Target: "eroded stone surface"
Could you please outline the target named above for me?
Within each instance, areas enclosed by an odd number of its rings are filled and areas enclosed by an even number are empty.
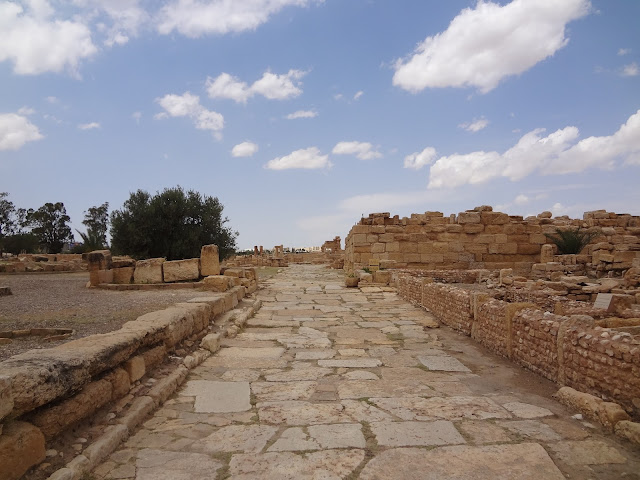
[[[448,421],[436,421],[434,422],[391,422],[371,423],[371,429],[376,437],[378,445],[392,447],[420,446],[449,445],[461,444],[466,443],[464,439],[456,429],[452,423]]]
[[[148,449],[143,449],[138,454],[136,464],[137,471],[136,480],[177,480],[206,479],[214,477],[218,469],[223,466],[221,462],[213,459],[208,455],[198,453],[176,452],[172,452],[164,450]]]
[[[448,356],[425,355],[418,358],[421,363],[430,370],[437,371],[464,372],[471,372],[468,368],[454,357]]]
[[[520,402],[511,402],[505,403],[502,406],[516,416],[520,418],[529,419],[550,416],[554,416],[553,412],[549,411],[548,409]]]
[[[583,441],[569,441],[550,444],[549,447],[554,457],[561,461],[570,465],[595,465],[625,463],[626,459],[618,450],[602,441],[594,440],[585,440]]]
[[[184,396],[195,396],[195,403],[194,408],[195,412],[206,413],[217,413],[240,412],[250,410],[251,406],[250,401],[250,388],[248,382],[224,382],[201,380],[192,380],[187,382],[186,387],[179,393]]]
[[[234,425],[222,428],[203,439],[192,447],[195,451],[208,453],[221,452],[260,452],[269,440],[277,431],[276,427],[261,425],[250,425],[244,426]]]
[[[496,445],[476,447],[472,446],[458,446],[442,447],[427,451],[415,448],[395,449],[383,451],[367,464],[360,475],[360,480],[375,480],[393,478],[408,480],[499,480],[540,480],[564,480],[563,476],[546,452],[539,444],[533,443],[511,445]]]
[[[380,408],[404,420],[419,420],[424,421],[440,419],[455,420],[464,418],[473,419],[510,418],[511,416],[507,411],[491,400],[483,397],[472,397],[462,396],[460,397],[447,397],[421,398],[417,397],[391,398],[372,398],[371,401]]]

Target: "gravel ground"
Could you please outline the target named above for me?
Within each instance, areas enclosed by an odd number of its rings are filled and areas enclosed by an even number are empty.
[[[12,275],[0,275],[0,286],[9,286],[14,295],[0,297],[0,331],[46,327],[72,328],[76,331],[70,339],[78,338],[97,333],[103,333],[117,329],[126,322],[132,320],[145,313],[161,309],[177,302],[186,301],[199,295],[200,291],[192,289],[164,291],[130,291],[120,292],[85,288],[89,277],[87,272],[75,273]],[[36,337],[27,337],[12,340],[10,344],[0,345],[0,360],[33,348],[49,348],[69,340],[46,342]]]

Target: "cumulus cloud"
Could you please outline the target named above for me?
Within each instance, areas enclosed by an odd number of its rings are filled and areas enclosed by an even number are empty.
[[[35,113],[35,110],[32,108],[24,106],[19,109],[17,113],[20,115],[31,115]]]
[[[84,130],[88,130],[97,129],[101,128],[101,127],[100,123],[96,122],[89,122],[91,123],[79,124],[78,127],[79,129]]]
[[[270,160],[265,166],[265,168],[274,170],[297,169],[313,169],[330,168],[332,165],[329,159],[328,155],[322,155],[320,151],[317,147],[309,147],[309,148],[297,150],[288,155]]]
[[[527,196],[523,194],[519,194],[514,200],[514,202],[515,204],[520,206],[528,204],[530,202],[530,198]]]
[[[369,160],[383,157],[382,153],[375,150],[372,144],[368,142],[348,141],[342,141],[335,145],[332,151],[333,154],[344,155],[355,155],[358,159],[365,160]]]
[[[139,4],[139,0],[72,0],[75,5],[82,8],[82,12],[81,17],[86,19],[87,23],[93,21],[97,22],[96,29],[104,35],[104,44],[109,47],[116,45],[123,45],[129,42],[130,38],[137,36],[141,28],[148,24],[151,18],[150,14],[142,7]]]
[[[506,177],[513,181],[519,180],[535,172],[543,174],[557,174],[576,173],[591,168],[612,169],[615,165],[616,160],[621,159],[627,164],[640,165],[640,109],[612,135],[586,138],[576,142],[580,131],[572,125],[543,137],[544,129],[536,129],[524,135],[515,146],[503,153],[479,151],[463,154],[455,154],[439,158],[430,169],[429,188],[448,187],[455,187],[466,184],[480,184],[499,177]]]
[[[154,116],[159,119],[171,117],[187,117],[191,119],[197,129],[206,130],[210,130],[217,138],[224,126],[224,117],[219,113],[208,110],[200,104],[200,100],[198,96],[188,92],[181,95],[172,94],[168,94],[156,100],[165,111]]]
[[[363,91],[359,91],[354,95],[353,99],[355,100],[358,100],[364,93]]]
[[[249,157],[254,155],[258,150],[258,145],[252,142],[246,141],[241,143],[234,146],[231,152],[233,157]]]
[[[477,87],[483,94],[493,89],[506,77],[520,74],[552,55],[567,44],[568,40],[565,35],[565,26],[570,22],[586,15],[590,9],[590,0],[514,0],[505,6],[489,1],[479,1],[475,8],[466,8],[455,17],[445,31],[425,39],[408,58],[396,61],[393,84],[411,92],[416,93],[426,88],[455,87]]]
[[[248,99],[256,95],[261,95],[268,99],[279,100],[283,100],[297,97],[302,93],[300,80],[307,72],[291,69],[288,73],[279,75],[269,72],[265,72],[261,78],[249,86],[248,84],[227,73],[223,73],[215,78],[208,77],[206,84],[207,91],[210,98],[224,98],[231,99],[239,103],[246,103]]]
[[[618,51],[617,55],[619,56],[623,56],[631,53],[631,49],[627,48],[620,48]]]
[[[479,119],[475,119],[471,122],[468,122],[460,124],[459,127],[467,131],[475,133],[482,130],[488,126],[489,122],[486,118],[482,117]]]
[[[135,120],[137,124],[139,124],[142,117],[142,112],[138,111],[136,111],[131,115],[134,120]]]
[[[632,63],[624,66],[621,73],[622,76],[632,77],[633,76],[638,76],[640,73],[640,69],[639,65],[635,62]]]
[[[288,6],[304,7],[318,0],[215,0],[211,1],[195,0],[173,0],[163,7],[159,12],[156,19],[158,33],[169,34],[176,31],[186,36],[194,38],[209,34],[224,34],[232,32],[240,32],[248,30],[253,30],[269,20],[271,16]]]
[[[13,113],[8,113],[4,114],[0,114],[0,151],[5,150],[17,150],[23,146],[28,142],[42,139],[43,135],[39,131],[38,127],[33,124],[24,116]]]
[[[78,66],[81,60],[91,57],[98,51],[92,41],[90,29],[83,23],[73,20],[61,20],[52,18],[54,10],[46,0],[29,1],[26,9],[16,2],[0,2],[0,62],[7,61],[13,62],[13,72],[22,75],[35,75],[47,72],[61,72],[65,70],[77,75]]]
[[[416,152],[406,156],[404,160],[404,168],[419,170],[425,166],[431,164],[435,159],[437,154],[435,149],[432,147],[428,147],[420,152]]]
[[[294,119],[307,118],[313,118],[319,115],[318,114],[317,112],[312,110],[300,110],[293,113],[287,115],[286,118],[290,120]]]

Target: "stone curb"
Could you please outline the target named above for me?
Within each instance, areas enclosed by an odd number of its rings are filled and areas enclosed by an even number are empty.
[[[179,365],[167,376],[155,384],[147,394],[136,399],[127,410],[125,414],[117,420],[118,423],[107,428],[104,433],[89,446],[79,455],[49,476],[47,480],[80,480],[82,476],[96,467],[118,448],[147,417],[151,413],[162,405],[170,395],[174,393],[186,378],[190,370],[198,366],[212,354],[208,351],[200,349],[183,359],[183,364]],[[244,309],[232,324],[224,324],[218,334],[222,337],[226,336],[229,329],[234,330],[238,328],[238,319],[243,319],[241,326],[261,308],[262,301],[255,299],[250,307]]]

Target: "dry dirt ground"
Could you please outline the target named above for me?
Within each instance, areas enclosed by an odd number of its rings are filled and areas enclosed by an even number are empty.
[[[99,333],[104,333],[118,329],[125,323],[145,313],[162,309],[175,303],[188,300],[197,296],[197,290],[192,289],[163,291],[112,291],[85,288],[89,277],[87,271],[78,273],[0,275],[0,286],[10,286],[13,295],[0,297],[0,331],[37,328],[71,328],[76,332],[68,339],[56,341],[45,341],[38,337],[27,337],[14,339],[8,344],[0,345],[0,361],[29,349],[42,348],[49,348],[69,340]],[[271,268],[263,268],[259,270],[260,279],[272,277],[279,269]]]

